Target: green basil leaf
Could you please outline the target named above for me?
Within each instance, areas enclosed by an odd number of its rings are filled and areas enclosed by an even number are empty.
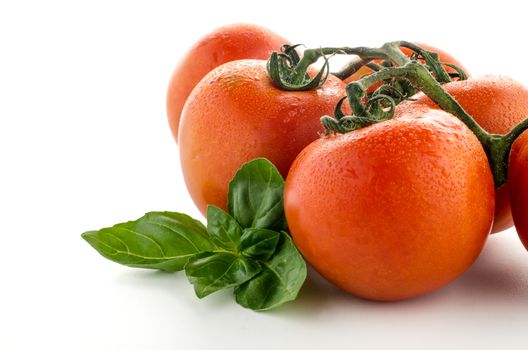
[[[278,231],[285,229],[286,223],[284,216],[283,199],[284,180],[274,165],[266,159],[262,158],[258,158],[244,164],[238,171],[230,183],[228,194],[228,208],[229,212],[239,223],[244,228],[259,228],[270,229]]]
[[[137,220],[119,224],[96,231],[91,231],[81,234],[83,238],[104,257],[110,260],[127,266],[162,270],[167,271],[181,271],[190,257],[202,252],[214,249],[214,245],[209,240],[205,226],[198,221],[184,214],[167,212],[151,212]]]
[[[200,254],[190,259],[184,269],[189,280],[194,286],[196,295],[201,298],[219,290],[237,286],[249,280],[260,272],[260,266],[256,261],[242,257],[238,255],[226,252],[212,253],[209,252]]]
[[[285,232],[281,232],[280,242],[271,260],[260,262],[262,269],[260,274],[235,289],[236,301],[244,307],[259,311],[268,310],[295,299],[306,278],[307,272],[306,263],[298,251],[290,237]]]
[[[259,229],[249,228],[244,230],[243,234],[240,240],[240,244],[239,249],[242,254],[243,255],[254,259],[267,260],[272,256],[276,249],[280,236],[280,232],[264,229]]]
[[[236,220],[231,216],[218,207],[211,205],[207,206],[207,229],[213,242],[222,247],[232,251],[237,251],[242,233],[242,229]]]

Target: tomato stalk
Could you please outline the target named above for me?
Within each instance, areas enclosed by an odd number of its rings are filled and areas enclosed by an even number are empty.
[[[354,116],[349,120],[354,121],[353,117],[366,119],[370,121],[365,125],[373,124],[375,117],[369,114],[365,107],[369,105],[363,103],[366,95],[366,90],[372,85],[381,80],[392,78],[402,78],[410,82],[414,88],[421,91],[430,98],[444,110],[459,118],[477,137],[486,152],[497,189],[507,181],[509,155],[513,143],[528,127],[528,119],[526,119],[505,135],[491,134],[485,131],[460,105],[441,85],[431,74],[425,66],[413,61],[411,61],[400,67],[385,68],[348,85],[346,89],[347,97]],[[342,124],[339,130],[333,127],[332,131],[341,132],[347,132],[365,126],[359,123],[353,124],[343,117],[336,121]],[[328,121],[328,117],[323,117],[322,121],[325,126],[331,128],[335,125]]]
[[[459,67],[453,64],[443,62],[439,62],[439,56],[437,53],[426,50],[413,43],[405,41],[398,41],[385,44],[380,50],[384,51],[389,59],[398,65],[403,65],[397,62],[402,55],[406,57],[400,50],[394,50],[403,47],[407,48],[413,51],[414,55],[424,60],[435,76],[437,81],[441,83],[446,83],[452,81],[452,76],[442,67],[444,66],[452,68],[456,71],[455,75],[461,80],[466,80],[468,75]],[[371,62],[371,59],[364,58],[359,52],[359,56],[354,58],[340,70],[331,74],[342,80],[346,79],[358,71],[363,66],[368,66],[371,70],[376,71],[380,70],[380,66]],[[412,57],[407,60],[414,58],[416,57]]]
[[[347,86],[346,91],[348,101],[353,113],[353,116],[345,116],[341,111],[341,102],[337,105],[334,117],[324,116],[320,119],[327,132],[345,133],[392,118],[396,104],[411,96],[417,91],[422,91],[443,109],[460,119],[476,136],[486,152],[496,187],[502,186],[507,179],[509,154],[513,143],[528,127],[528,119],[523,121],[506,135],[490,134],[483,129],[440,84],[452,81],[451,76],[445,69],[444,65],[458,71],[454,75],[461,79],[468,78],[463,70],[454,65],[440,62],[438,54],[424,49],[417,45],[406,41],[393,41],[385,44],[379,48],[358,47],[354,48],[346,47],[331,47],[305,50],[301,59],[289,46],[279,54],[274,53],[268,63],[268,71],[275,85],[283,89],[298,91],[311,89],[323,84],[329,69],[327,56],[337,54],[354,55],[359,56],[334,75],[344,80],[364,65],[371,67],[375,72]],[[307,73],[308,67],[322,57],[325,59],[325,64],[317,76],[311,80]],[[368,97],[366,90],[379,81],[387,82]],[[370,61],[380,59],[390,62],[388,67],[378,65]],[[409,57],[401,51],[402,46],[411,50],[415,53]]]
[[[298,45],[294,46],[285,45],[281,48],[281,52],[273,52],[268,62],[268,71],[273,83],[280,89],[291,91],[304,91],[313,89],[323,84],[329,72],[328,56],[337,55],[353,55],[357,56],[340,71],[332,74],[343,80],[365,65],[376,71],[384,68],[370,61],[375,60],[384,60],[390,66],[401,66],[415,59],[423,60],[437,81],[444,83],[451,81],[451,75],[445,70],[444,65],[457,70],[457,75],[460,79],[467,78],[464,72],[456,66],[439,62],[438,54],[424,49],[415,44],[405,41],[393,41],[385,44],[379,48],[359,47],[330,47],[305,50],[301,59],[295,50]],[[391,81],[384,85],[383,89],[392,91],[394,87],[401,92],[394,94],[390,93],[391,97],[395,98],[401,95],[398,102],[414,94],[415,90],[410,86],[401,81]],[[308,67],[318,61],[321,58],[325,58],[325,63],[317,75],[312,79],[307,73]],[[402,52],[400,48],[409,48],[413,53],[410,58]]]
[[[372,71],[379,71],[382,67],[374,63],[373,63],[371,59],[364,59],[358,56],[349,61],[341,70],[331,73],[335,76],[341,80],[345,80],[346,79],[358,71],[361,67],[365,66],[369,67]]]
[[[316,62],[320,57],[338,54],[351,55],[355,55],[357,56],[366,63],[371,60],[376,59],[390,59],[388,50],[384,48],[379,48],[357,47],[353,48],[347,47],[325,47],[327,48],[307,49],[303,52],[303,57],[293,69],[296,75],[301,75],[305,73],[310,65]],[[402,54],[402,56],[398,55],[393,56],[399,62],[394,62],[401,64],[406,63],[399,58],[405,56]],[[360,65],[355,69],[358,69],[362,66]],[[353,70],[350,74],[353,74]]]
[[[404,47],[413,51],[417,57],[422,58],[440,83],[451,82],[451,77],[442,66],[445,65],[454,68],[460,73],[465,76],[462,70],[452,65],[439,62],[438,54],[424,49],[413,43],[405,41],[395,41],[384,44],[381,48],[357,47],[331,47],[312,49],[307,49],[303,52],[303,56],[300,60],[296,51],[291,49],[298,46],[290,46],[286,45],[281,48],[281,53],[275,53],[270,60],[270,64],[267,69],[279,71],[280,67],[275,66],[278,62],[271,63],[272,60],[285,60],[290,62],[289,83],[295,83],[300,84],[305,77],[308,67],[316,62],[322,57],[339,54],[342,55],[353,55],[357,56],[339,72],[333,74],[342,80],[350,76],[363,66],[376,59],[386,60],[392,62],[399,67],[412,60],[402,52],[400,48]],[[274,83],[281,84],[280,80],[272,79]],[[303,89],[299,85],[298,89]]]
[[[386,49],[379,49],[364,47],[351,48],[347,47],[336,48],[332,47],[313,49],[306,49],[303,53],[302,60],[294,49],[298,45],[294,46],[285,45],[281,48],[281,52],[273,52],[268,62],[267,69],[273,83],[280,89],[290,91],[306,91],[323,85],[329,73],[329,65],[327,57],[336,54],[355,55],[360,56],[365,64],[373,59],[390,59]],[[313,79],[307,74],[308,67],[321,58],[325,59],[325,63],[317,75]],[[403,60],[408,58],[400,52],[402,55],[394,55],[394,59],[400,64],[406,63]],[[360,69],[361,65],[358,65],[356,69]]]

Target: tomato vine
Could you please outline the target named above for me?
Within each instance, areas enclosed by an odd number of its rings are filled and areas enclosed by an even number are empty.
[[[335,75],[343,80],[365,65],[369,65],[375,72],[349,84],[346,88],[347,99],[353,114],[347,117],[340,111],[343,100],[338,104],[334,117],[324,116],[321,119],[327,133],[345,133],[392,118],[395,106],[420,90],[442,108],[462,121],[477,137],[486,152],[496,187],[502,186],[507,179],[509,154],[513,143],[528,127],[528,118],[504,135],[488,133],[473,119],[447,91],[443,89],[441,84],[451,82],[454,77],[462,80],[468,77],[461,68],[452,64],[439,62],[438,54],[424,49],[417,45],[406,41],[393,41],[385,44],[379,48],[354,47],[306,49],[301,60],[296,52],[288,47],[279,54],[274,52],[268,63],[268,71],[273,82],[280,88],[287,86],[289,90],[306,90],[318,86],[328,73],[328,56],[339,54],[358,56]],[[317,76],[306,84],[307,69],[321,57],[325,59],[325,64]],[[367,89],[379,81],[383,83],[373,94],[367,94]],[[377,65],[371,61],[376,59],[390,62],[384,66]],[[400,48],[409,48],[413,53],[410,58],[402,52]],[[448,73],[445,67],[453,68],[457,73]],[[305,77],[301,81],[298,77]],[[293,54],[296,58],[292,59]]]

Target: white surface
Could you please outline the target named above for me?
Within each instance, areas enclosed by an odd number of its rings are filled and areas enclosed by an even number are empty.
[[[199,301],[182,274],[167,274],[129,269],[103,259],[80,238],[80,233],[137,217],[150,210],[174,210],[199,216],[186,192],[179,167],[177,151],[166,122],[164,102],[166,86],[174,64],[193,41],[216,26],[237,21],[254,22],[270,27],[290,40],[311,46],[350,45],[378,45],[385,41],[400,39],[425,42],[442,48],[458,57],[473,74],[504,73],[528,84],[528,68],[521,66],[523,57],[527,57],[525,11],[513,2],[501,1],[499,7],[486,2],[442,2],[437,5],[445,12],[433,16],[433,7],[422,2],[405,2],[405,10],[395,2],[352,2],[301,6],[284,1],[237,5],[219,1],[211,4],[199,2],[75,1],[1,1],[0,6],[0,267],[0,349],[256,349],[297,347],[304,349],[368,349],[525,348],[528,340],[528,256],[512,230],[491,238],[476,265],[455,283],[429,296],[401,303],[369,303],[344,294],[312,274],[296,301],[270,313],[255,313],[237,306],[226,292]],[[305,17],[307,23],[293,23]]]

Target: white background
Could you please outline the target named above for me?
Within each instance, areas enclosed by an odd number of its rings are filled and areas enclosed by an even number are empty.
[[[214,27],[233,22],[254,22],[269,27],[295,43],[304,43],[309,47],[375,45],[398,38],[432,44],[454,54],[474,75],[503,72],[528,85],[526,13],[516,2],[436,2],[432,6],[423,1],[385,2],[353,1],[312,4],[289,1],[245,1],[240,3],[188,1],[63,1],[0,1],[0,349],[263,349],[272,348],[334,349],[525,348],[528,340],[528,256],[513,230],[491,237],[481,257],[470,271],[446,288],[422,298],[400,303],[376,303],[359,300],[332,287],[312,272],[297,301],[269,313],[256,313],[237,306],[229,293],[219,293],[199,301],[183,275],[129,269],[103,259],[79,237],[81,232],[136,218],[151,210],[181,211],[199,217],[184,187],[176,148],[165,118],[165,90],[173,67],[191,44]]]

